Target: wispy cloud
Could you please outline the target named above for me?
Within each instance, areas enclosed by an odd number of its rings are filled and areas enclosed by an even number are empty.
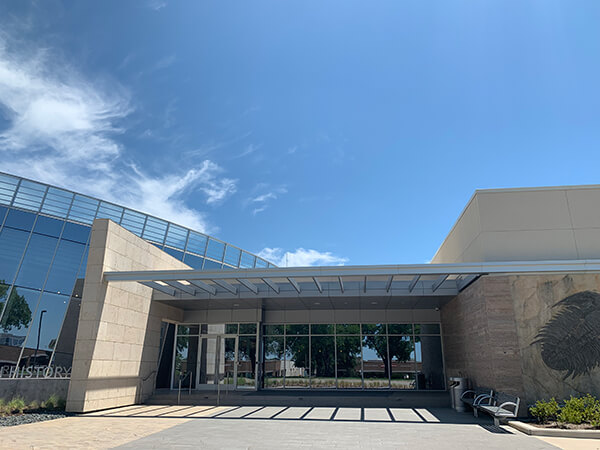
[[[287,189],[282,186],[256,196],[248,199],[249,204],[253,205],[253,209],[252,213],[255,215],[267,209],[271,201],[276,200],[280,196],[287,193]],[[265,185],[259,185],[259,187],[265,187]]]
[[[199,165],[180,172],[172,171],[166,175],[153,176],[130,161],[118,139],[125,130],[125,120],[133,111],[129,92],[126,88],[111,80],[91,81],[48,50],[36,51],[11,47],[6,37],[0,35],[0,111],[8,126],[0,130],[0,156],[2,160],[2,170],[80,191],[135,208],[204,231],[211,230],[205,215],[189,208],[185,202],[185,196],[193,190],[204,193],[207,205],[221,202],[236,191],[236,180],[222,177],[223,170],[211,160],[205,160]]]
[[[280,267],[303,267],[321,265],[343,265],[348,262],[347,258],[337,256],[329,252],[322,252],[312,249],[299,248],[293,251],[285,251],[280,248],[265,248],[256,254],[261,257]]]
[[[242,152],[232,157],[231,159],[238,159],[252,154],[262,147],[262,144],[254,145],[256,144],[248,144]]]
[[[167,6],[167,2],[163,0],[148,0],[146,4],[150,8],[156,11],[158,11],[163,8]]]

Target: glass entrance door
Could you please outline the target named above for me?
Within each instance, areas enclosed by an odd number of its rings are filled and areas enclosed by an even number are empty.
[[[237,373],[236,357],[237,351],[237,336],[233,335],[207,335],[199,337],[198,353],[196,389],[216,389],[218,385],[221,385],[221,389],[232,389],[236,387]]]

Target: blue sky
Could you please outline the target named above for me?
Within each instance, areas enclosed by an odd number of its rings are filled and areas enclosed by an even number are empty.
[[[487,188],[598,183],[600,139],[600,3],[596,1],[328,1],[38,1],[4,0],[0,5],[0,154],[3,170],[102,197],[193,227],[270,258],[274,263],[291,265],[421,263],[431,258],[476,188]]]

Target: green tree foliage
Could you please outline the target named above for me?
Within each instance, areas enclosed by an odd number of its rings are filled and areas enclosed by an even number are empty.
[[[30,323],[32,316],[31,310],[24,296],[19,294],[15,287],[10,294],[10,298],[8,302],[7,311],[2,320],[1,326],[5,331],[9,331],[13,328],[17,328],[28,325]],[[2,281],[0,281],[0,308],[0,314],[5,306],[6,301],[5,301],[9,287]]]

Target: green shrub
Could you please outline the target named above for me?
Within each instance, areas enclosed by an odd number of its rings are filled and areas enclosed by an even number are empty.
[[[42,403],[42,407],[45,409],[51,410],[59,408],[58,407],[58,403],[59,403],[61,399],[55,394],[53,394],[49,396],[49,397],[46,401]]]
[[[565,403],[557,417],[558,422],[562,423],[575,424],[580,424],[584,422],[585,418],[585,397],[575,397],[571,396],[570,399],[565,401]]]
[[[540,423],[545,423],[556,418],[560,411],[560,407],[554,397],[547,401],[537,401],[535,405],[530,408],[530,412],[533,417]]]
[[[40,407],[39,402],[38,402],[34,400],[28,405],[27,409],[33,411],[38,410]]]
[[[21,414],[24,410],[26,406],[26,404],[23,398],[21,397],[14,397],[7,405],[8,412],[14,414],[16,413]]]

